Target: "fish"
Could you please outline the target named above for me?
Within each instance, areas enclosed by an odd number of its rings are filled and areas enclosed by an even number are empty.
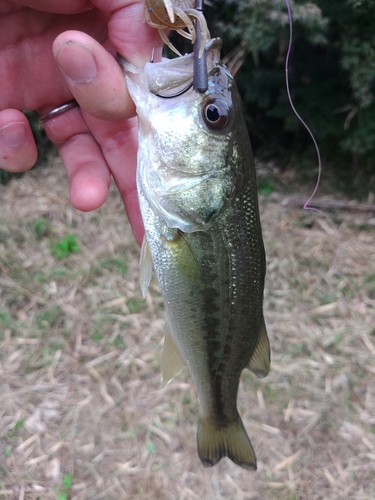
[[[197,441],[198,454],[204,466],[211,467],[225,456],[244,469],[256,470],[256,455],[237,408],[237,397],[241,372],[247,367],[259,377],[267,376],[270,368],[270,347],[263,314],[263,295],[265,275],[265,256],[259,212],[255,169],[251,147],[238,90],[230,72],[220,61],[221,39],[215,38],[208,41],[205,48],[208,72],[208,90],[203,93],[195,92],[190,82],[193,77],[193,58],[191,54],[157,63],[148,63],[140,70],[122,60],[128,89],[137,109],[139,128],[137,186],[140,206],[145,229],[145,237],[141,252],[141,287],[145,295],[154,269],[164,301],[168,325],[161,362],[162,379],[166,384],[187,365],[194,383],[199,402]]]

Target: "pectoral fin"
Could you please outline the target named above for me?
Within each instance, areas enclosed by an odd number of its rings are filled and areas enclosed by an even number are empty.
[[[165,337],[163,353],[162,354],[161,366],[162,380],[163,384],[167,384],[186,367],[185,361],[183,359],[181,354],[172,338],[170,333],[168,332]]]
[[[169,246],[169,251],[173,256],[174,260],[178,266],[180,271],[188,281],[199,280],[200,278],[200,271],[196,259],[185,234],[179,230],[177,230],[168,228],[169,233],[166,233],[165,238],[165,244]],[[170,237],[172,233],[174,237]]]
[[[149,285],[152,278],[153,267],[150,249],[145,236],[142,243],[140,258],[140,284],[143,297],[145,297]]]
[[[264,320],[262,325],[259,340],[256,348],[251,358],[247,368],[256,374],[258,378],[262,378],[269,374],[270,366],[270,346],[264,322]]]

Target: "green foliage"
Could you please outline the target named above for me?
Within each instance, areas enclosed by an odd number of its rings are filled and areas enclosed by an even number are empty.
[[[67,500],[69,497],[69,491],[71,487],[73,482],[71,474],[67,474],[63,476],[61,489],[58,498],[58,500]]]
[[[68,234],[62,237],[58,243],[51,245],[51,251],[54,257],[58,259],[62,259],[72,254],[72,253],[79,252],[80,248],[77,243],[77,236],[73,234]]]
[[[353,183],[353,173],[368,176],[372,174],[375,180],[375,0],[290,0],[293,18],[293,46],[289,63],[289,75],[291,94],[296,108],[312,130],[320,146],[323,159],[336,167],[336,171],[342,171],[349,166],[349,181]],[[285,0],[212,0],[205,9],[212,35],[223,37],[223,56],[239,47],[239,57],[243,64],[236,78],[245,106],[252,143],[256,153],[266,159],[270,157],[279,161],[281,165],[292,164],[291,159],[298,158],[297,165],[301,165],[301,154],[308,153],[312,146],[311,139],[292,111],[287,97],[285,79],[285,60],[289,39],[289,22]],[[35,112],[26,112],[40,151],[47,151],[50,145],[42,127],[37,120]],[[173,40],[182,52],[191,49],[191,43],[172,33]],[[0,170],[0,183],[8,180],[11,174]],[[368,189],[375,188],[368,183]]]
[[[147,305],[145,299],[139,298],[133,298],[128,300],[126,304],[130,314],[139,312],[144,309],[145,309]]]
[[[357,167],[362,166],[364,172],[375,173],[375,34],[375,0],[293,0],[291,4],[293,19],[293,46],[289,63],[290,88],[294,104],[317,138],[325,159],[336,163],[341,169],[345,164]],[[287,99],[285,80],[285,60],[289,37],[289,27],[285,0],[217,0],[214,9],[207,9],[213,36],[222,36],[224,49],[229,51],[236,47],[242,47],[244,63],[236,78],[246,107],[252,141],[255,149],[287,161],[292,154],[300,155],[312,142],[293,113]]]
[[[51,224],[47,219],[43,217],[39,217],[35,222],[33,226],[33,231],[38,241],[42,239],[48,235],[51,229]]]
[[[36,314],[36,324],[40,330],[49,329],[52,327],[57,326],[61,320],[63,316],[62,310],[58,305],[54,305],[54,306],[50,308],[40,312]]]
[[[265,54],[273,51],[278,44],[284,44],[279,35],[284,33],[284,27],[288,28],[289,24],[285,0],[220,0],[217,5],[224,7],[221,19],[216,21],[216,26],[222,34],[233,40],[241,40],[251,55],[257,67],[259,63],[259,57],[261,53]],[[311,2],[301,4],[291,1],[294,21],[302,26],[307,40],[314,44],[326,44],[327,40],[324,33],[328,21],[322,17],[319,7]],[[226,17],[229,22],[224,21]]]
[[[23,428],[25,420],[23,419],[21,419],[17,421],[12,429],[8,432],[7,437],[8,439],[12,441],[16,440],[18,436],[21,429]]]
[[[100,267],[105,268],[111,271],[118,271],[123,275],[127,272],[128,268],[127,264],[122,260],[113,258],[102,261],[100,264]]]

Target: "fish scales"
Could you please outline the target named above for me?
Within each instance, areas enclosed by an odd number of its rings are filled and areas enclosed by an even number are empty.
[[[162,377],[168,382],[186,363],[194,381],[199,401],[199,417],[197,439],[199,457],[205,466],[212,466],[225,455],[246,469],[256,469],[256,457],[237,410],[237,393],[242,370],[247,367],[262,377],[269,372],[270,353],[263,315],[263,294],[265,270],[265,256],[260,224],[254,163],[239,95],[231,75],[219,61],[219,42],[213,39],[208,45],[209,90],[203,96],[191,90],[178,97],[165,100],[150,92],[151,83],[147,81],[147,67],[143,73],[127,71],[128,87],[136,104],[139,118],[138,189],[141,211],[145,227],[148,250],[143,252],[143,267],[148,267],[147,255],[151,255],[158,282],[164,299],[169,327],[162,359]],[[202,109],[213,119],[222,111],[228,114],[223,126],[213,128],[202,119]],[[189,69],[189,56],[183,61],[159,63],[167,74],[164,88],[168,88],[168,70],[182,63]]]

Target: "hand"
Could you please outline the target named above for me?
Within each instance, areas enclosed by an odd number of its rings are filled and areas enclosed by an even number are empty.
[[[135,179],[137,144],[137,125],[134,106],[127,91],[122,72],[114,58],[116,51],[140,68],[149,60],[152,50],[161,46],[161,41],[156,30],[143,22],[143,1],[123,0],[8,0],[0,3],[0,168],[15,172],[27,170],[36,163],[37,150],[30,128],[22,110],[32,108],[42,114],[74,98],[80,106],[46,122],[44,130],[57,147],[70,179],[70,196],[72,205],[83,211],[95,210],[105,202],[112,174],[122,196],[129,219],[139,245],[143,236],[143,226],[139,210]]]

